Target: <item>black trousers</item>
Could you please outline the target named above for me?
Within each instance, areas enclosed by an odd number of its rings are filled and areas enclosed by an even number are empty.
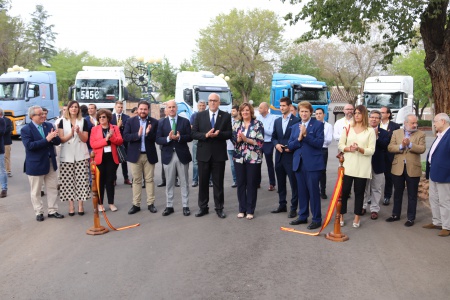
[[[224,182],[225,166],[225,161],[211,161],[206,162],[202,161],[198,161],[199,183],[199,191],[198,202],[199,208],[203,209],[208,208],[209,196],[209,181],[210,177],[212,177],[215,208],[217,210],[222,210],[224,206],[224,193],[223,186]]]
[[[384,174],[385,178],[384,197],[390,199],[392,195],[393,185],[393,176],[391,172],[392,162],[392,161],[386,153],[385,155],[385,166],[386,166]]]
[[[261,164],[259,163],[254,164],[248,163],[238,163],[234,163],[236,173],[237,189],[237,195],[239,203],[239,212],[241,213],[254,214],[255,209],[257,200],[257,196],[258,186],[260,181],[261,175]]]
[[[342,192],[342,201],[341,214],[347,214],[347,204],[348,200],[351,190],[352,185],[354,184],[355,203],[354,210],[354,215],[362,215],[363,204],[364,200],[364,193],[366,185],[367,179],[365,178],[361,178],[344,175],[343,181]]]
[[[319,182],[320,184],[320,192],[321,194],[325,194],[326,192],[326,182],[327,178],[326,173],[328,157],[328,148],[322,148],[323,157],[324,157],[325,168],[322,172],[321,177]]]
[[[413,221],[415,220],[417,203],[418,190],[418,186],[420,181],[420,177],[412,177],[408,176],[405,165],[403,173],[401,176],[392,175],[393,182],[394,186],[394,202],[392,214],[394,216],[400,217],[402,208],[402,204],[403,194],[405,187],[405,181],[406,184],[408,196],[407,219]]]
[[[274,157],[273,159],[274,148],[273,144],[269,142],[265,142],[262,148],[266,162],[269,178],[269,184],[275,186],[276,184],[275,174],[274,167]],[[261,178],[258,183],[259,185],[261,182]]]
[[[103,153],[102,159],[102,163],[97,166],[100,173],[99,194],[100,198],[99,201],[99,205],[104,203],[105,188],[106,188],[106,192],[108,199],[108,204],[114,204],[114,199],[115,191],[114,182],[116,178],[116,172],[119,165],[114,162],[111,152]]]

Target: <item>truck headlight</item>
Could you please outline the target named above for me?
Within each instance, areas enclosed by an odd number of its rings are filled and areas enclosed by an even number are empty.
[[[20,119],[22,120],[17,120],[15,121],[15,125],[18,126],[25,125],[25,119]]]

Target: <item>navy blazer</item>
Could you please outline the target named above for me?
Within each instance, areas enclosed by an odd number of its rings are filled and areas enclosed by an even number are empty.
[[[299,118],[291,114],[290,118],[288,123],[284,134],[283,135],[282,122],[282,117],[277,118],[274,123],[274,129],[272,135],[272,143],[275,148],[278,143],[282,145],[287,146],[291,133],[291,126],[300,122]],[[275,163],[279,162],[282,158],[286,158],[292,160],[293,152],[285,152],[281,153],[277,150],[275,150]]]
[[[426,178],[438,183],[450,183],[450,161],[448,158],[450,150],[450,128],[441,139],[434,152],[431,158],[431,166],[429,161],[429,157],[433,144],[430,148],[430,150],[427,155],[426,164]],[[432,143],[434,144],[436,140]]]
[[[39,176],[48,174],[50,171],[50,167],[49,156],[51,159],[53,168],[56,172],[57,168],[56,155],[54,146],[60,144],[61,140],[59,136],[53,138],[50,143],[43,137],[41,135],[32,121],[21,129],[21,138],[25,148],[26,154],[25,159],[24,170],[28,176]],[[51,123],[47,122],[42,123],[45,138],[53,127]]]
[[[125,126],[124,133],[123,137],[124,141],[129,142],[127,153],[127,161],[133,163],[137,162],[141,153],[141,137],[139,137],[138,133],[140,126],[139,116],[135,116],[128,120]],[[143,135],[149,124],[151,125],[150,131],[144,140],[146,152],[149,163],[154,164],[158,163],[158,157],[155,145],[156,134],[158,127],[158,120],[155,119],[147,115],[147,120],[145,128],[143,131]]]
[[[122,122],[122,126],[118,129],[120,129],[121,136],[122,134],[122,137],[124,132],[125,126],[127,122],[130,118],[129,116],[123,113],[121,115]],[[109,122],[113,125],[117,125],[117,123],[116,114],[114,113],[113,112],[111,122]]]
[[[378,130],[378,137],[376,141],[376,145],[374,154],[373,154],[371,162],[372,162],[372,168],[375,174],[377,174],[384,173],[386,169],[390,167],[392,165],[388,166],[387,166],[385,162],[385,154],[387,151],[387,146],[389,145],[390,141],[389,133],[385,130],[379,127]]]
[[[175,151],[178,157],[178,158],[182,164],[187,164],[192,161],[192,158],[189,147],[187,143],[192,141],[191,132],[191,128],[189,120],[185,118],[177,115],[176,131],[180,133],[180,139],[177,141],[169,140],[171,141],[167,142],[167,138],[171,130],[172,130],[171,119],[170,117],[163,118],[159,120],[158,124],[158,128],[156,136],[156,143],[162,146],[161,151],[161,159],[163,164],[168,165],[170,162]]]
[[[291,133],[288,144],[289,150],[294,151],[293,162],[293,171],[300,171],[300,164],[302,163],[306,171],[321,171],[325,169],[325,165],[323,157],[322,149],[324,141],[324,123],[315,119],[311,118],[307,128],[307,135],[299,143],[298,138],[300,132],[299,123],[292,126],[291,129]]]
[[[5,122],[5,132],[3,136],[4,145],[11,145],[12,143],[12,141],[11,136],[13,127],[12,122],[8,117],[3,117],[3,118]]]

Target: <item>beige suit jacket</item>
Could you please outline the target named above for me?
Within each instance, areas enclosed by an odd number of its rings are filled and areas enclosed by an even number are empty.
[[[413,177],[420,177],[422,174],[422,167],[420,158],[420,154],[424,153],[426,149],[425,138],[425,134],[420,131],[413,133],[410,138],[410,143],[411,141],[413,147],[400,150],[400,146],[404,137],[404,130],[405,129],[401,128],[394,131],[389,145],[388,147],[388,151],[395,154],[394,159],[392,165],[391,174],[399,176],[403,174],[404,167],[404,163],[406,160],[406,168],[408,176]]]

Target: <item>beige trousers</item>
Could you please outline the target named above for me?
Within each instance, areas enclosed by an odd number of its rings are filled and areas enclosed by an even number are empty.
[[[57,187],[58,180],[56,171],[54,171],[53,166],[50,159],[50,170],[48,174],[39,176],[28,176],[29,181],[31,190],[31,201],[36,215],[44,214],[43,202],[41,195],[41,188],[43,183],[45,183],[46,189],[46,193],[48,209],[48,214],[52,214],[57,212],[58,208],[57,201],[58,194]]]
[[[133,183],[132,187],[133,193],[133,205],[140,207],[141,200],[142,184],[142,174],[144,174],[145,183],[147,196],[147,205],[154,204],[155,200],[155,196],[154,189],[155,191],[154,177],[154,173],[155,165],[149,163],[146,154],[140,154],[138,161],[135,163],[130,163],[131,171],[133,179]]]

